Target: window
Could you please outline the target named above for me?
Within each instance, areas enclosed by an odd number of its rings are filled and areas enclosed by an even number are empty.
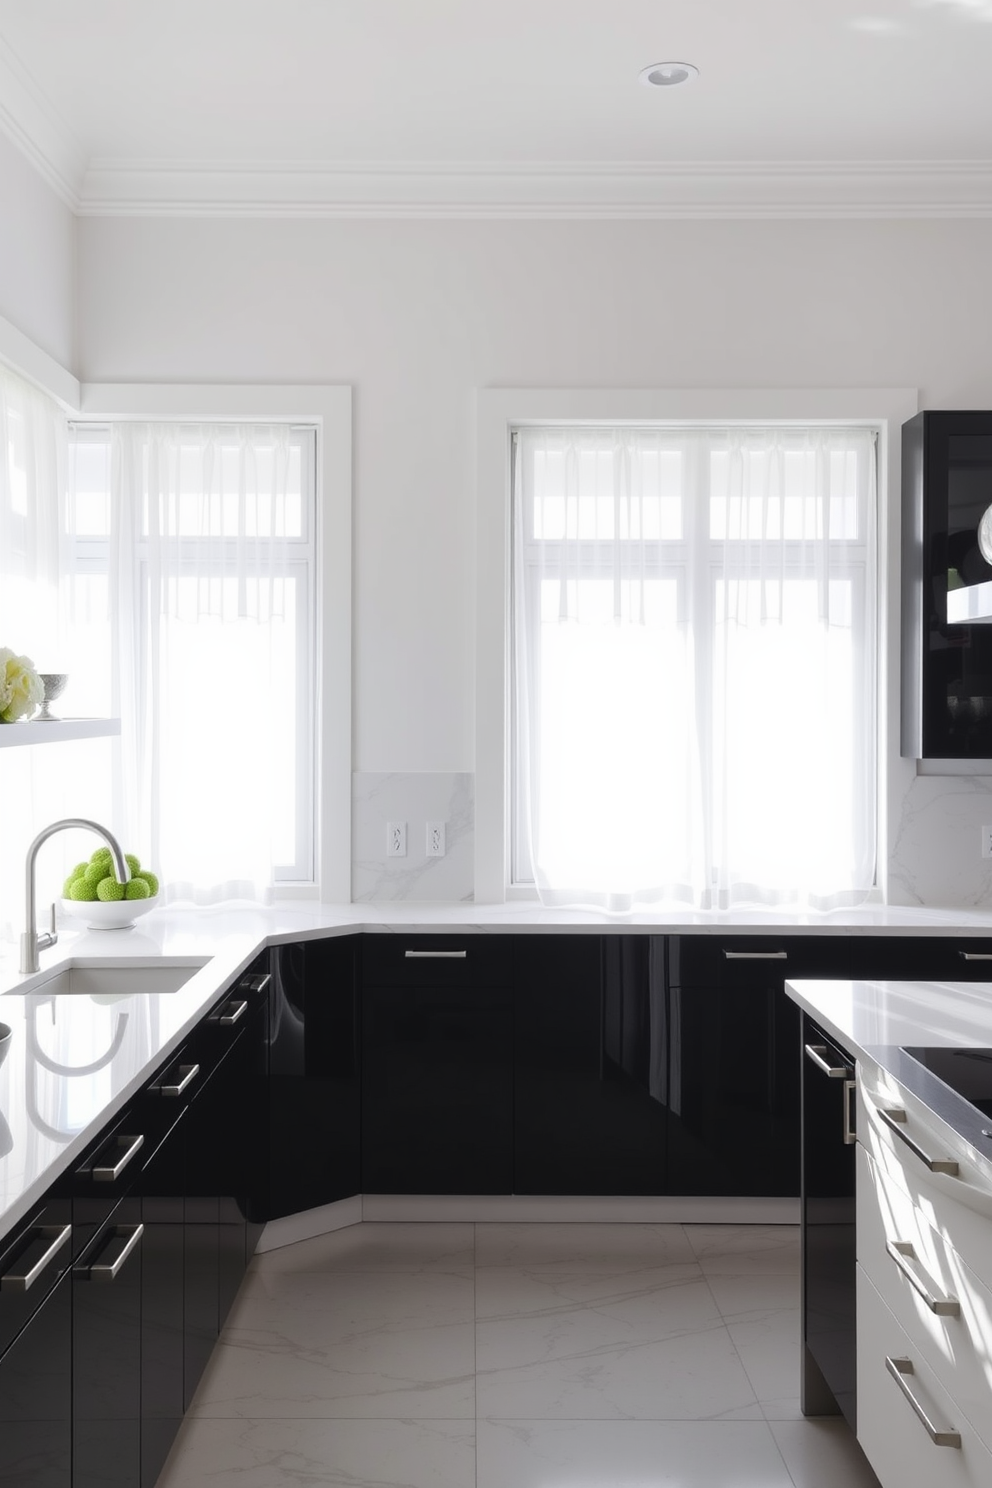
[[[77,653],[69,668],[86,681],[84,711],[121,713],[121,764],[114,818],[127,822],[131,840],[144,842],[174,895],[198,900],[263,895],[272,883],[307,883],[315,878],[315,429],[271,424],[188,425],[121,423],[109,427],[75,426],[70,435],[68,521],[71,538],[70,605]]]
[[[616,909],[666,900],[712,909],[754,903],[830,906],[863,899],[873,884],[875,861],[875,434],[865,427],[713,425],[519,426],[512,435],[512,663],[509,778],[511,883],[535,883],[547,902],[589,902]]]

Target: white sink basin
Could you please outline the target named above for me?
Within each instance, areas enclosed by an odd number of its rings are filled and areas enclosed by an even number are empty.
[[[206,962],[204,958],[199,960],[188,960],[138,965],[77,964],[62,970],[43,982],[19,990],[25,995],[59,996],[69,994],[119,998],[136,994],[173,993],[185,985]]]

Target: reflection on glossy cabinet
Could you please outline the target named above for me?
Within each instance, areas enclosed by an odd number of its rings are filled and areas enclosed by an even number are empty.
[[[367,937],[363,1002],[362,1189],[366,1193],[505,1194],[513,1190],[512,992],[508,983],[498,982],[510,946],[488,947],[477,943],[478,971],[464,944],[421,937]]]
[[[726,944],[696,948],[683,942],[672,968],[669,1009],[671,1046],[670,1067],[669,1188],[674,1195],[793,1196],[799,1194],[799,1014],[783,990],[783,967],[789,964],[783,946],[749,943],[740,952]],[[715,957],[712,969],[706,974],[685,952]],[[708,974],[709,984],[694,979]]]
[[[0,1485],[4,1488],[71,1488],[72,1409],[72,1300],[70,1275],[64,1275],[0,1358]]]
[[[663,938],[646,936],[552,936],[517,938],[514,1015],[514,1187],[521,1194],[648,1195],[666,1192],[667,1090],[667,1036]]]
[[[271,1167],[267,1217],[272,1218],[307,1210],[360,1192],[360,1075],[358,991],[355,964],[357,939],[348,936],[273,948],[270,1006],[268,1102]]]

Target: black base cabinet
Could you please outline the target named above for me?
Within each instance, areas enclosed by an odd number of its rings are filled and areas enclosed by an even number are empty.
[[[71,1488],[72,1406],[72,1282],[68,1267],[71,1259],[69,1203],[57,1200],[41,1209],[11,1237],[4,1241],[0,1258],[0,1485],[4,1488]],[[50,1256],[48,1264],[29,1280],[46,1254]]]
[[[835,1414],[839,1409],[856,1431],[856,1156],[853,1115],[855,1059],[803,1013],[800,1052],[802,1091],[802,1177],[801,1200],[802,1254],[802,1410],[807,1415]]]
[[[323,1205],[361,1192],[360,1016],[356,967],[357,937],[342,936],[300,944],[279,946],[272,949],[268,1092],[269,1132],[272,1160],[265,1218],[274,1218]]]
[[[73,1340],[72,1389],[73,1401],[72,1488],[138,1488],[140,1481],[141,1433],[141,1331],[142,1231],[139,1200],[126,1196],[73,1266]]]
[[[362,1142],[362,1190],[367,1193],[505,1194],[513,1191],[513,1117],[511,943],[508,937],[470,936],[460,943],[451,938],[369,936],[364,939]]]
[[[663,938],[646,936],[557,936],[517,938],[514,986],[514,1192],[519,1194],[655,1195],[667,1192],[668,1040]]]

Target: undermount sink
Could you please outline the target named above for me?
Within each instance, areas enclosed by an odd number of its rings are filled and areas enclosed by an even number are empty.
[[[86,995],[97,998],[116,998],[138,994],[153,994],[172,993],[181,989],[208,960],[204,959],[138,965],[76,964],[64,969],[43,982],[18,990],[24,995]]]

